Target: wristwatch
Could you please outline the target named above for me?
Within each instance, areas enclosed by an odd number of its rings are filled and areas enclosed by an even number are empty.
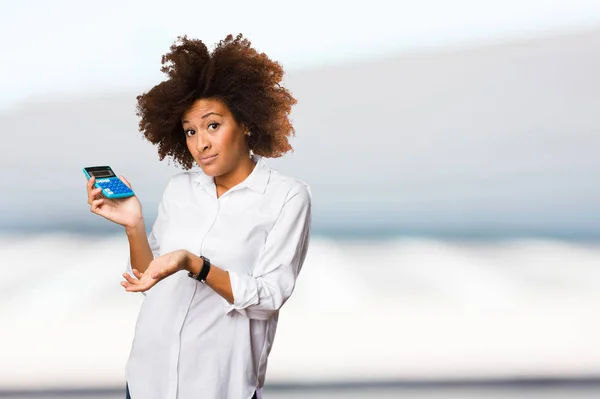
[[[203,260],[203,265],[201,269],[197,275],[195,275],[191,272],[188,273],[188,276],[201,282],[205,284],[207,276],[210,270],[210,260],[204,256],[200,255],[200,258],[204,259]]]

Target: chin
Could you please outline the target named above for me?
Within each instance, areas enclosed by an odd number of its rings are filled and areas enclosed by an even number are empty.
[[[218,174],[216,171],[215,165],[202,165],[198,163],[197,164],[199,168],[207,175],[213,177],[217,176]]]

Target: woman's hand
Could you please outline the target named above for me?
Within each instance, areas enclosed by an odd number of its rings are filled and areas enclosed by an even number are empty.
[[[101,194],[102,188],[94,188],[95,177],[93,175],[87,182],[88,203],[91,212],[102,216],[115,223],[123,226],[127,229],[133,229],[143,221],[142,207],[136,195],[130,197],[117,199],[106,198]],[[123,176],[119,176],[120,180],[124,182],[130,189],[132,188],[130,184]]]
[[[144,273],[140,273],[136,268],[132,270],[137,279],[132,278],[128,273],[122,274],[126,281],[120,283],[129,292],[136,292],[145,291],[149,289],[159,281],[181,270],[186,270],[189,263],[190,256],[190,252],[186,250],[177,250],[158,257],[151,262]]]

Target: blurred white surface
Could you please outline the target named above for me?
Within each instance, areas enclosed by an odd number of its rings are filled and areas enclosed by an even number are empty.
[[[600,318],[600,245],[535,240],[506,242],[448,242],[409,238],[370,242],[364,241],[346,242],[314,237],[294,295],[283,308],[267,374],[268,383],[306,383],[328,381],[381,381],[413,379],[545,377],[600,375]],[[0,296],[0,388],[118,386],[123,383],[124,368],[142,295],[126,293],[119,284],[128,252],[126,237],[80,237],[55,235],[0,239]]]

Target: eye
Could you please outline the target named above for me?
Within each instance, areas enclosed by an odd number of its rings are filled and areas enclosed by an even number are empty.
[[[192,129],[188,129],[184,131],[186,137],[190,137],[191,135],[195,134],[195,131]],[[192,134],[190,135],[187,134],[190,132],[192,132]]]
[[[208,124],[209,130],[213,130],[217,129],[217,128],[220,124],[215,122]],[[210,128],[213,127],[212,129]]]

